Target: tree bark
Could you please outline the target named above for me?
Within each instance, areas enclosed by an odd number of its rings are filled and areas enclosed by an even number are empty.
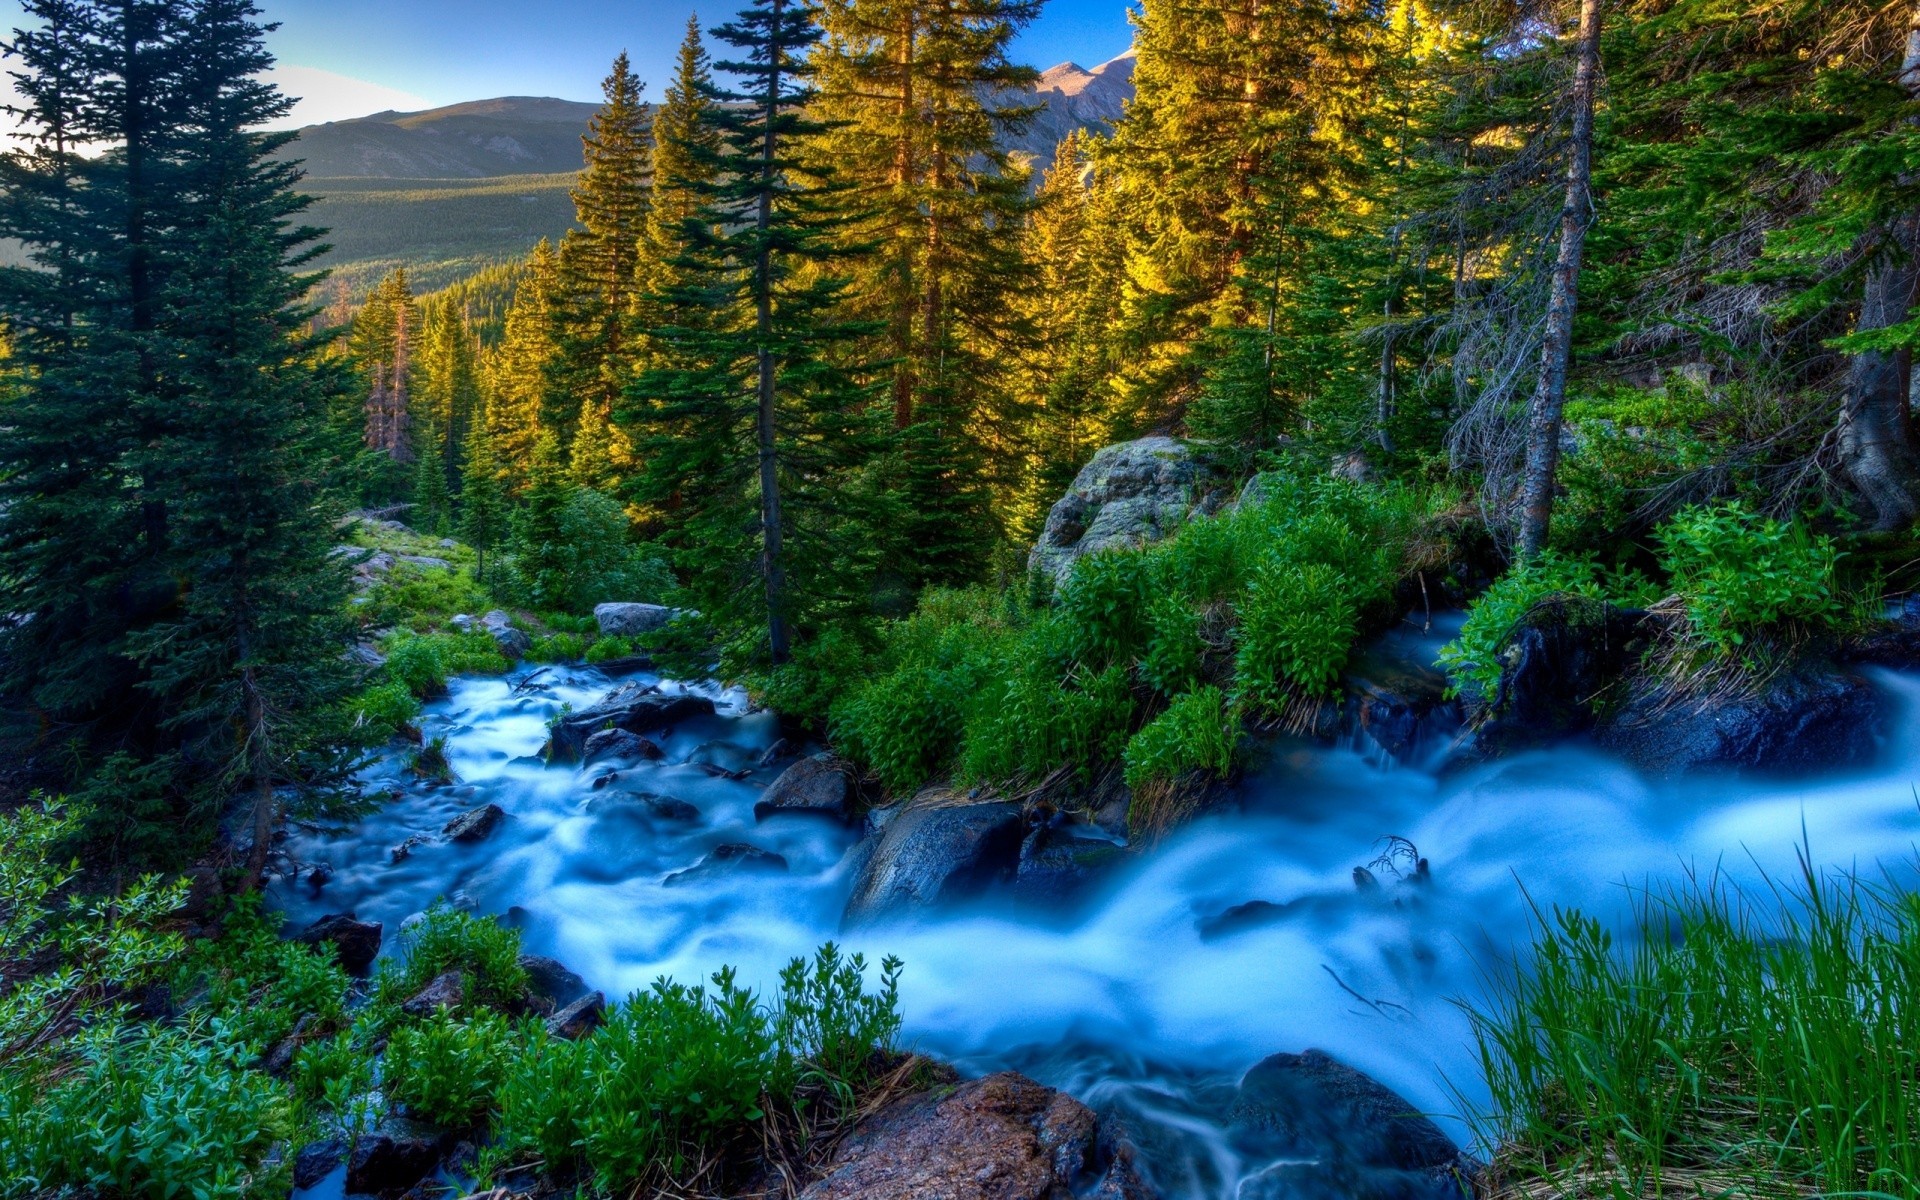
[[[1916,502],[1916,484],[1920,482],[1920,461],[1916,455],[1910,405],[1912,353],[1905,348],[1892,351],[1865,351],[1855,356],[1849,368],[1840,423],[1840,455],[1847,476],[1873,508],[1875,529],[1898,530],[1912,524],[1920,507]],[[1858,332],[1894,327],[1908,320],[1920,282],[1914,256],[1920,249],[1920,214],[1908,213],[1881,231],[1885,241],[1881,261],[1864,278]],[[1899,81],[1912,97],[1920,100],[1920,4],[1915,5]]]
[[[756,226],[759,234],[754,278],[757,330],[758,461],[762,504],[762,570],[767,604],[770,660],[777,667],[790,658],[789,634],[784,617],[784,582],[782,517],[777,468],[775,362],[772,344],[772,248],[769,240],[777,149],[776,136],[781,98],[781,63],[777,51],[768,65],[761,166],[761,186],[756,209]],[[772,0],[772,28],[779,29],[784,0]]]
[[[1554,271],[1537,388],[1530,408],[1518,553],[1522,560],[1533,558],[1546,546],[1553,504],[1566,388],[1585,239],[1592,214],[1591,169],[1595,100],[1599,70],[1600,0],[1582,0],[1571,97],[1572,125],[1558,255]]]

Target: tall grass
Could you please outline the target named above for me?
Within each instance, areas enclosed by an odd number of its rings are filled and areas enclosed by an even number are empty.
[[[1531,958],[1497,983],[1495,1000],[1470,1014],[1492,1100],[1480,1132],[1499,1145],[1496,1194],[1592,1196],[1799,1195],[1912,1197],[1920,1188],[1920,896],[1891,884],[1812,870],[1804,864],[1798,881],[1745,891],[1717,878],[1639,897],[1633,939],[1616,940],[1599,921],[1575,911],[1542,913]]]

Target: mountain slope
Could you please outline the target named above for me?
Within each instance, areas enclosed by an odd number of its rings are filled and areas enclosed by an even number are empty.
[[[357,119],[304,128],[283,157],[304,160],[309,176],[316,178],[461,179],[574,172],[581,166],[581,138],[596,105],[547,98],[505,97],[413,113],[384,112]]]
[[[1120,117],[1134,93],[1132,79],[1135,57],[1131,50],[1090,70],[1068,61],[1043,72],[1032,91],[1032,101],[1040,107],[1025,131],[1005,138],[1007,148],[1032,155],[1037,172],[1050,165],[1059,140],[1078,128],[1104,131]]]

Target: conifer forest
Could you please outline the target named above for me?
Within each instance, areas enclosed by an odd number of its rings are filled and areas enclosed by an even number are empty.
[[[606,4],[606,70],[570,186],[572,222],[533,243],[566,180],[527,172],[329,180],[327,213],[379,192],[378,266],[331,272],[301,150],[335,125],[296,130],[274,51],[302,33],[274,0],[15,0],[0,181],[0,921],[0,1200],[746,1197],[802,1200],[1515,1200],[1544,1198],[1920,1196],[1920,371],[1920,7],[1911,0],[1136,0],[1128,53],[1094,70],[1026,63],[1023,39],[1056,0],[756,0],[684,21]],[[1092,87],[1125,89],[1107,117],[1061,106]],[[641,79],[642,44],[678,46],[667,77]]]

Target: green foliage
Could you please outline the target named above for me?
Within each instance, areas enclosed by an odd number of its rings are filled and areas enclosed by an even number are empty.
[[[198,943],[177,969],[176,989],[183,994],[202,993],[201,1007],[216,1017],[230,1039],[250,1045],[258,1054],[292,1032],[301,1018],[310,1018],[309,1032],[318,1034],[340,1026],[345,1020],[350,981],[330,949],[281,940],[277,915],[266,913],[256,895],[239,899],[225,915],[220,939]]]
[[[1207,686],[1177,697],[1168,708],[1127,741],[1124,754],[1126,783],[1137,796],[1152,784],[1173,782],[1192,772],[1204,770],[1223,777],[1231,771],[1239,734],[1239,722],[1225,694],[1217,687]]]
[[[295,1133],[290,1103],[279,1083],[245,1068],[255,1052],[216,1021],[203,1027],[98,1029],[81,1039],[74,1069],[44,1083],[29,1071],[9,1070],[0,1090],[0,1192],[22,1196],[67,1188],[158,1200],[187,1196],[209,1200],[263,1200],[287,1193],[286,1163],[267,1168],[267,1153]]]
[[[528,607],[584,614],[600,603],[611,601],[658,602],[666,598],[676,584],[662,559],[631,542],[630,524],[619,502],[593,489],[568,486],[554,478],[540,483],[516,516],[514,530],[497,573],[496,589],[513,602]]]
[[[1736,502],[1683,510],[1657,532],[1661,561],[1685,603],[1692,634],[1702,640],[1711,655],[1724,658],[1738,655],[1756,633],[1792,626],[1818,630],[1838,623],[1847,609],[1835,583],[1836,552],[1830,538],[1810,534],[1802,525],[1765,518]]]
[[[495,605],[487,591],[478,585],[467,566],[457,566],[452,570],[436,567],[419,567],[409,563],[396,563],[389,573],[366,592],[365,618],[376,626],[399,626],[423,632],[443,624],[454,614],[483,612]],[[451,553],[435,547],[435,554]]]
[[[1141,650],[1151,630],[1148,613],[1153,591],[1153,563],[1147,556],[1131,551],[1110,551],[1080,559],[1055,603],[1065,621],[1068,651],[1074,660],[1098,668],[1116,662],[1127,663]]]
[[[463,1127],[471,1124],[487,1112],[520,1047],[523,1035],[508,1019],[486,1010],[458,1017],[442,1008],[420,1022],[403,1025],[393,1033],[384,1059],[385,1075],[393,1097],[414,1112],[438,1124]]]
[[[1317,698],[1330,693],[1358,632],[1359,613],[1348,580],[1331,567],[1315,561],[1304,565],[1275,560],[1260,566],[1240,606],[1239,644],[1234,665],[1238,697],[1252,709],[1279,716],[1294,696]]]
[[[1148,617],[1151,633],[1147,649],[1140,663],[1141,676],[1164,696],[1173,697],[1185,691],[1199,678],[1202,668],[1203,647],[1199,616],[1190,605],[1177,595],[1164,595],[1154,599],[1149,608]]]
[[[1849,877],[1808,874],[1751,895],[1719,880],[1639,897],[1634,928],[1618,939],[1600,921],[1572,910],[1539,914],[1532,951],[1471,1014],[1491,1099],[1481,1129],[1509,1149],[1500,1158],[1509,1178],[1557,1181],[1584,1176],[1595,1194],[1911,1195],[1920,1183],[1920,1151],[1911,1134],[1920,1122],[1920,1096],[1911,1085],[1917,1014],[1920,1009],[1920,905],[1911,893]]]
[[[493,920],[436,903],[418,920],[401,931],[398,941],[404,966],[397,969],[384,962],[378,989],[381,995],[402,1002],[440,974],[456,968],[465,973],[469,997],[478,1004],[500,1007],[512,1006],[522,998],[527,984],[526,972],[519,964],[520,933]]]
[[[618,636],[607,636],[599,638],[586,648],[583,657],[588,664],[598,664],[632,655],[635,651],[635,644],[632,639]]]
[[[1089,784],[1097,768],[1116,760],[1130,730],[1134,703],[1125,666],[1116,664],[1098,672],[1079,666],[1063,679],[1056,658],[1042,653],[1020,654],[1046,639],[1050,622],[1034,626],[1040,636],[1017,640],[1012,648],[1016,657],[967,698],[957,776],[961,783],[1039,781],[1058,768],[1072,768],[1081,784]]]
[[[347,702],[354,728],[361,744],[369,746],[377,745],[391,738],[418,718],[421,711],[421,701],[407,684],[397,679],[374,685]],[[416,662],[411,669],[418,670],[420,665]]]
[[[533,639],[527,656],[530,661],[544,663],[564,663],[581,661],[588,649],[585,637],[577,634],[563,632]]]
[[[423,699],[443,694],[449,677],[461,674],[499,674],[511,668],[492,636],[480,630],[466,633],[397,634],[382,646],[387,658],[385,670],[391,680],[403,685],[415,696]]]
[[[1505,666],[1501,654],[1514,629],[1535,606],[1550,597],[1559,596],[1597,603],[1604,602],[1609,592],[1599,567],[1588,557],[1569,557],[1548,549],[1531,561],[1514,564],[1490,589],[1472,604],[1459,636],[1442,648],[1438,659],[1452,680],[1452,692],[1486,704],[1497,694]]]
[[[451,784],[454,779],[446,738],[440,735],[424,742],[410,757],[410,770],[428,780],[443,784]]]

